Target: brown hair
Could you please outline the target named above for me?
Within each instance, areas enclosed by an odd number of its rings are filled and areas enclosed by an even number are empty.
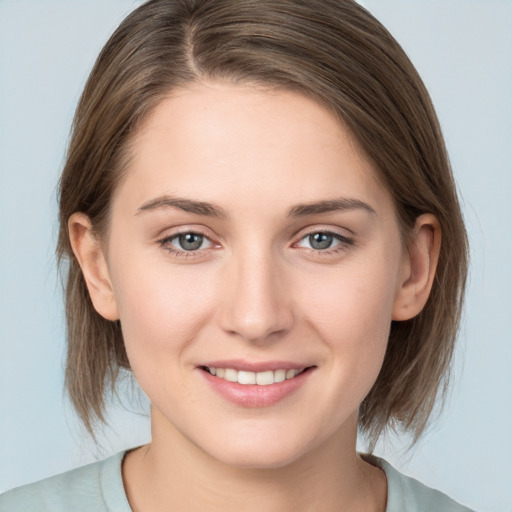
[[[126,166],[131,141],[141,123],[172,89],[202,80],[225,80],[235,83],[252,83],[301,92],[324,104],[343,120],[374,164],[393,197],[405,240],[418,215],[429,212],[437,216],[443,236],[440,257],[431,295],[423,311],[411,321],[393,322],[383,369],[360,409],[360,426],[373,443],[388,425],[412,431],[416,440],[425,428],[437,396],[445,391],[460,316],[467,271],[467,239],[454,184],[439,124],[428,94],[418,74],[398,43],[374,17],[352,0],[151,0],[132,12],[115,31],[100,54],[88,80],[76,112],[67,159],[60,183],[60,232],[57,252],[60,261],[67,260],[66,308],[68,344],[66,384],[75,408],[91,435],[96,418],[104,421],[105,391],[109,383],[113,388],[120,368],[129,368],[120,323],[107,321],[94,310],[79,266],[71,251],[67,229],[68,218],[75,212],[85,212],[100,235],[107,230],[111,197]]]

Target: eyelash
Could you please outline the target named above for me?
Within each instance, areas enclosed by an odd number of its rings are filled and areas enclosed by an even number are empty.
[[[182,236],[190,235],[194,235],[202,237],[204,242],[205,239],[214,247],[217,245],[206,235],[198,231],[182,231],[184,232],[179,232],[165,238],[159,241],[160,246],[164,248],[167,252],[174,256],[178,258],[187,258],[196,257],[200,255],[205,249],[192,250],[182,250],[174,248],[171,244],[173,240],[177,239]]]
[[[326,230],[316,230],[305,234],[305,235],[300,238],[299,242],[293,244],[295,247],[299,243],[315,235],[325,235],[331,237],[339,243],[333,247],[329,247],[325,249],[315,249],[311,247],[306,249],[311,253],[319,257],[332,255],[340,253],[345,251],[356,243],[353,238],[347,237],[338,233]]]
[[[212,247],[220,247],[206,235],[198,231],[183,231],[164,238],[158,241],[161,247],[176,258],[191,258],[200,256],[206,250]],[[297,247],[299,243],[315,235],[324,235],[329,236],[340,243],[331,248],[318,249],[303,247],[309,252],[319,257],[333,255],[346,251],[349,247],[354,245],[355,241],[352,238],[344,236],[338,233],[326,230],[315,230],[305,234],[296,242],[291,247]],[[202,237],[203,241],[207,240],[212,246],[204,249],[190,250],[182,250],[174,248],[171,243],[180,237],[186,235],[194,235]]]

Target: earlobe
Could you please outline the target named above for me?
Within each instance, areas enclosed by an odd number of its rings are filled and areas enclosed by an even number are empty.
[[[94,307],[99,314],[108,320],[114,321],[119,319],[119,314],[104,252],[98,239],[95,235],[93,231],[91,222],[88,216],[82,213],[75,213],[68,219],[68,231],[73,252],[80,266]]]
[[[408,320],[419,314],[428,300],[434,279],[438,261],[441,244],[441,230],[437,218],[431,214],[423,214],[417,218],[407,249],[407,254],[404,262],[403,273],[395,299],[392,315],[392,319],[399,321]]]

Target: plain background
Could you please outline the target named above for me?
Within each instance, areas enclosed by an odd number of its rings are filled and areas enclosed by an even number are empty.
[[[57,233],[55,188],[62,165],[74,107],[98,51],[122,18],[140,2],[127,0],[0,0],[0,491],[54,474],[149,440],[148,418],[114,406],[111,411],[112,425],[102,434],[99,448],[86,439],[62,392],[64,340],[61,291],[55,270],[54,247]],[[472,266],[464,322],[454,366],[453,388],[444,413],[414,450],[404,454],[402,442],[390,439],[379,446],[379,450],[394,466],[482,512],[512,511],[512,43],[512,2],[507,0],[365,0],[366,7],[389,28],[413,60],[430,91],[442,123],[462,199],[472,247]]]

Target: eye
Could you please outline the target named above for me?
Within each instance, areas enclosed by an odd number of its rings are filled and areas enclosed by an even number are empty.
[[[297,246],[309,249],[316,251],[331,252],[330,250],[335,250],[333,251],[341,250],[346,247],[353,244],[353,240],[336,233],[324,231],[311,233],[303,237],[297,244]]]
[[[176,240],[181,249],[188,251],[193,251],[198,250],[204,248],[203,245],[207,245],[208,241],[203,235],[196,233],[187,233],[183,234],[180,234],[172,240]]]
[[[209,248],[213,246],[213,243],[203,234],[195,232],[183,232],[166,238],[160,241],[161,245],[168,249],[169,252],[179,254],[185,252],[189,253]]]
[[[310,247],[317,250],[324,250],[330,248],[335,240],[332,234],[325,233],[315,233],[306,237]]]

